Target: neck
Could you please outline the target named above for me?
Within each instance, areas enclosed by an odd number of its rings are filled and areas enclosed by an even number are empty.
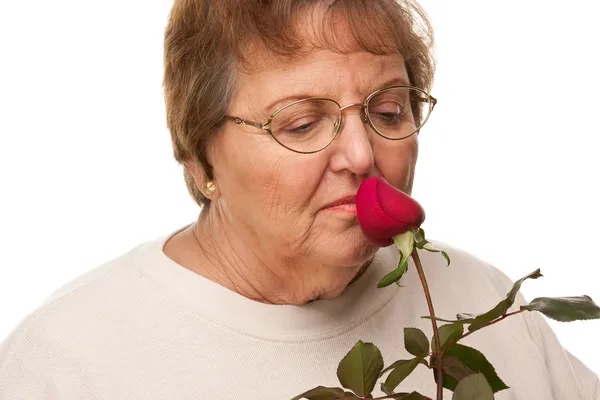
[[[371,261],[354,267],[341,267],[333,265],[327,265],[286,256],[263,248],[260,242],[245,237],[237,229],[228,229],[223,218],[213,209],[201,214],[197,222],[181,232],[166,244],[164,250],[167,255],[181,265],[243,296],[256,301],[271,304],[282,304],[301,305],[317,299],[334,298],[341,294],[345,288],[367,269]]]

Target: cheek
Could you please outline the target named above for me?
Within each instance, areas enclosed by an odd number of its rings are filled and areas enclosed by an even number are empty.
[[[223,200],[233,214],[241,213],[245,214],[250,212],[258,218],[275,223],[283,223],[288,224],[297,219],[306,208],[319,184],[322,174],[319,170],[319,163],[310,155],[296,154],[285,149],[278,149],[268,143],[263,145],[253,146],[242,151],[234,151],[230,148],[228,152],[221,153],[221,172],[218,177],[221,184]],[[248,216],[238,215],[244,218]]]
[[[400,141],[384,143],[377,143],[374,147],[374,152],[375,164],[380,173],[392,184],[404,191],[410,192],[414,175],[414,171],[418,155],[418,136],[414,135],[409,138]]]
[[[264,206],[267,212],[280,219],[298,218],[309,206],[314,194],[319,186],[325,166],[321,167],[319,161],[309,155],[291,154],[287,153],[276,158],[271,156],[266,163],[268,170],[262,171],[260,181],[263,192]]]

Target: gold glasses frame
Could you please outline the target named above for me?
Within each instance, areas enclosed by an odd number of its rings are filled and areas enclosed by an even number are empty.
[[[364,123],[368,123],[375,132],[380,136],[389,140],[403,140],[419,132],[427,121],[438,101],[423,89],[412,86],[391,86],[376,91],[370,94],[366,99],[364,103],[356,103],[347,105],[342,107],[339,103],[331,99],[319,97],[306,98],[292,102],[278,109],[272,113],[268,120],[264,123],[257,122],[229,115],[225,115],[225,119],[232,121],[239,125],[248,126],[260,129],[266,131],[277,143],[291,151],[302,154],[313,154],[323,150],[331,144],[337,137],[343,122],[343,111],[352,107],[361,107],[362,119]],[[300,151],[289,147],[279,141],[272,132],[271,127],[271,122],[275,116],[284,110],[299,103],[316,100],[329,101],[336,104],[340,110],[339,118],[335,124],[335,131],[330,141],[318,150],[306,151]],[[392,138],[385,135],[377,129],[372,121],[369,113],[364,111],[368,109],[369,101],[374,97],[383,92],[400,88],[407,89],[411,89],[423,95],[423,97],[418,97],[412,100],[429,104],[429,111],[423,120],[419,122],[419,125],[413,133],[404,137],[398,138]],[[418,115],[419,120],[423,117]]]

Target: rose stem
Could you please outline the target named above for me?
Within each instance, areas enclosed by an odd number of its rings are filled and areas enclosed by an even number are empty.
[[[471,334],[481,329],[492,325],[501,321],[510,316],[525,312],[528,310],[522,309],[516,311],[504,314],[499,318],[488,323],[487,323],[480,328],[476,329],[478,330],[471,331],[463,335],[457,339],[457,341],[461,340],[465,338]]]
[[[434,341],[437,373],[437,400],[443,400],[443,382],[442,357],[439,336],[436,318],[431,296],[425,275],[416,249],[411,253],[424,291],[428,306],[431,319],[434,337]]]

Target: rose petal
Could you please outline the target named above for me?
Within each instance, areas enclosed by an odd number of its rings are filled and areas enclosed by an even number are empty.
[[[405,224],[408,228],[403,231],[414,228],[418,228],[424,221],[425,215],[424,208],[410,196],[382,180],[377,180],[377,197],[379,201],[379,205],[390,218],[395,220],[399,223]]]
[[[358,220],[362,230],[369,241],[378,246],[385,247],[391,245],[393,237],[410,229],[420,226],[424,219],[424,212],[422,208],[413,198],[392,186],[382,178],[370,177],[362,183],[357,193],[356,202],[356,211]]]

